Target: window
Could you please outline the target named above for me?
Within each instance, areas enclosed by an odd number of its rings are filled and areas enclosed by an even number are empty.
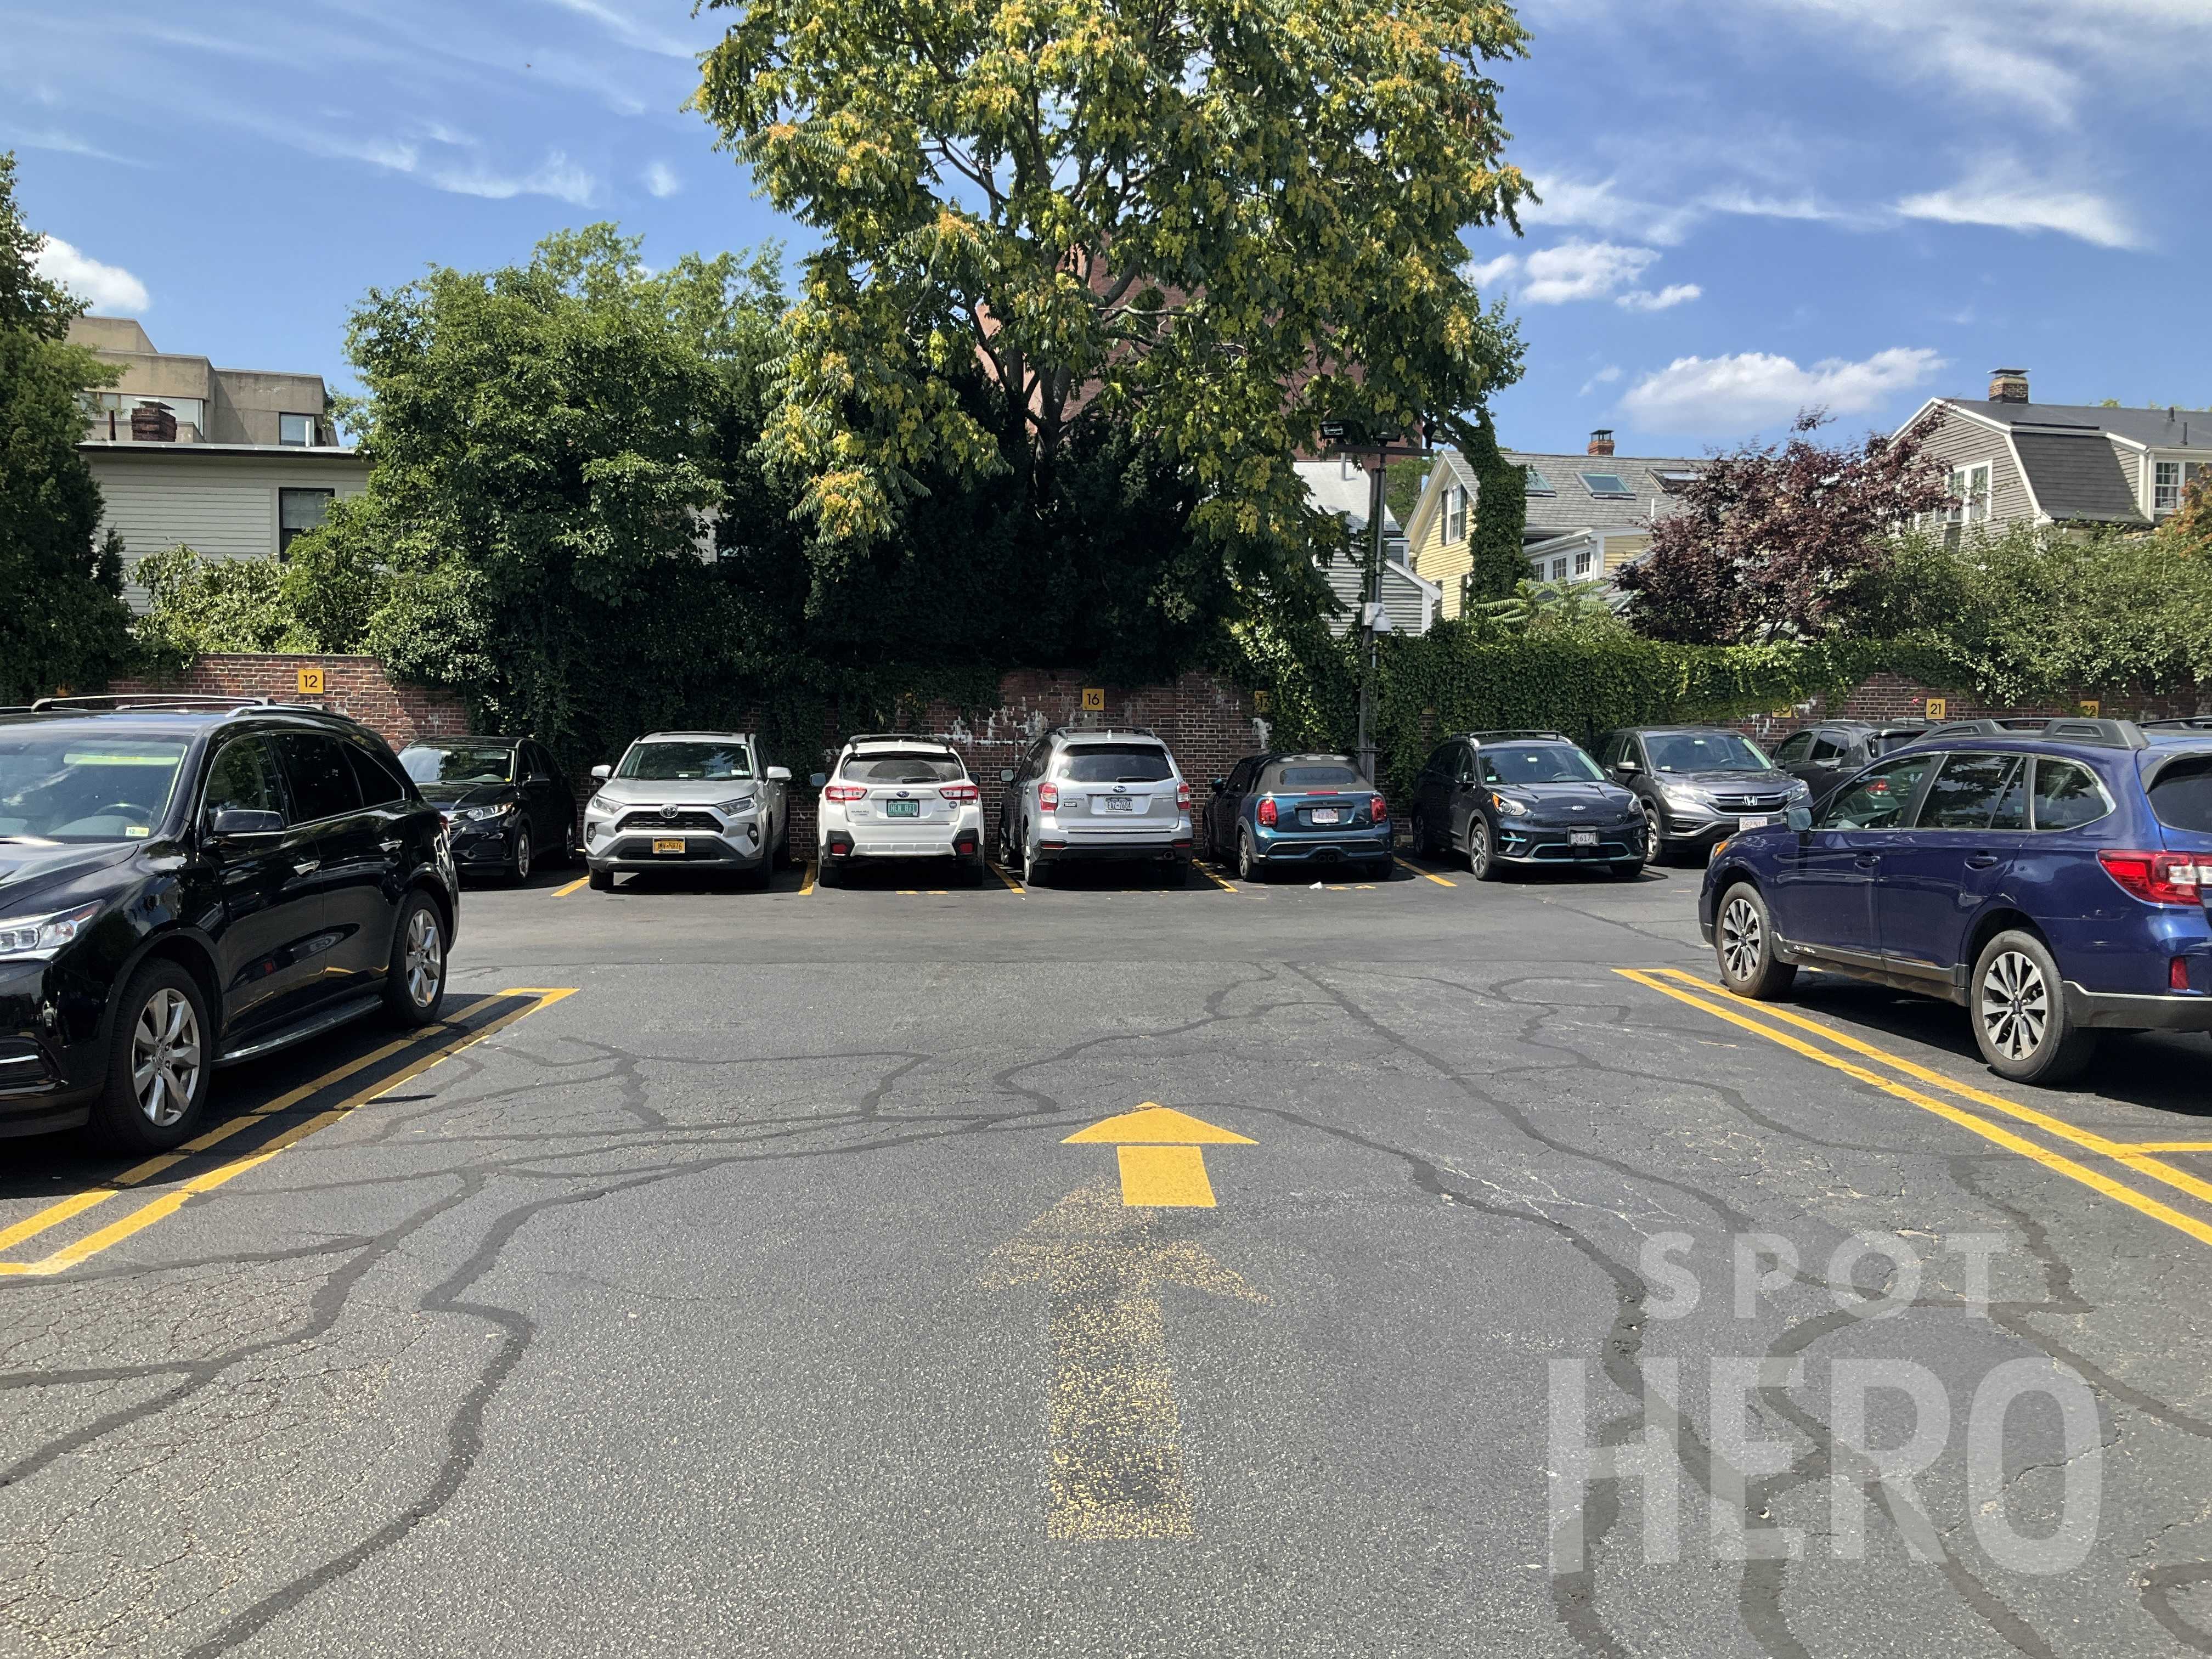
[[[474,785],[511,781],[512,751],[503,744],[411,744],[400,753],[399,763],[413,782],[421,784]]]
[[[1586,550],[1574,555],[1574,573],[1578,578],[1589,575],[1592,569],[1594,553]]]
[[[1279,767],[1278,773],[1280,786],[1287,789],[1335,790],[1360,786],[1364,781],[1354,768],[1346,765],[1316,764]]]
[[[1502,787],[1561,782],[1603,781],[1602,775],[1591,758],[1576,746],[1558,744],[1485,748],[1480,757],[1480,781]]]
[[[1056,774],[1061,781],[1081,783],[1147,782],[1168,781],[1174,774],[1165,750],[1156,745],[1138,744],[1087,744],[1066,750]]]
[[[275,738],[289,785],[298,822],[311,823],[357,811],[362,805],[360,793],[339,743],[333,738],[317,733],[285,732]]]
[[[2191,482],[2201,479],[2212,480],[2212,462],[2189,462],[2160,461],[2154,464],[2154,513],[2172,513],[2180,507],[2186,487]]]
[[[1708,732],[1655,734],[1644,741],[1655,771],[1679,775],[1712,772],[1759,773],[1771,769],[1765,755],[1748,739],[1733,732],[1711,731]]]
[[[1990,829],[1997,809],[2021,763],[2017,757],[2005,755],[1954,755],[1948,757],[1931,786],[1919,816],[1919,826],[1929,829],[1978,830]]]
[[[1602,499],[1634,499],[1634,493],[1625,480],[1614,472],[1583,472],[1578,475],[1591,495]]]
[[[1228,792],[1241,794],[1248,790],[1259,763],[1255,759],[1248,758],[1240,762],[1233,768],[1225,782]]]
[[[1990,515],[1991,467],[1988,463],[1952,471],[1948,477],[1948,493],[1958,499],[1958,504],[1946,510],[1946,522],[1954,524],[1988,522]]]
[[[1630,739],[1626,733],[1615,733],[1607,738],[1601,750],[1598,758],[1601,765],[1607,768],[1617,767],[1627,756]]]
[[[1534,465],[1526,465],[1524,469],[1527,493],[1533,495],[1555,495],[1555,488],[1541,471]]]
[[[318,420],[314,415],[282,412],[279,416],[279,443],[285,446],[308,447],[316,444]]]
[[[1817,827],[1826,830],[1850,830],[1895,829],[1901,826],[1921,781],[1936,757],[1929,755],[1916,755],[1888,762],[1859,780],[1835,799],[1817,821]]]
[[[744,744],[700,740],[667,740],[633,744],[617,768],[614,776],[649,781],[714,781],[750,779],[752,775],[750,753]],[[846,775],[869,775],[857,769],[880,759],[894,771],[908,767],[915,757],[895,753],[878,756],[867,762],[848,761],[844,769]],[[892,772],[880,774],[889,779]]]
[[[1663,491],[1670,495],[1681,495],[1694,483],[1699,475],[1696,471],[1679,470],[1654,470],[1653,476]]]
[[[1469,492],[1464,486],[1451,486],[1446,492],[1446,515],[1445,541],[1454,543],[1465,539],[1468,531],[1468,512]]]
[[[1776,760],[1784,764],[1802,762],[1808,757],[1814,740],[1814,734],[1809,731],[1801,731],[1787,738],[1776,751]]]
[[[1550,568],[1551,579],[1554,581],[1564,580],[1567,575],[1568,563],[1565,558],[1562,557],[1553,560]]]
[[[1832,763],[1840,761],[1845,751],[1844,746],[1833,738],[1823,736],[1815,738],[1809,758],[1814,763]]]
[[[207,815],[234,809],[283,813],[284,805],[276,780],[275,763],[265,739],[249,737],[227,743],[218,752],[209,772],[203,811]]]
[[[2081,827],[2100,819],[2114,809],[2094,774],[2077,763],[2039,757],[2034,769],[2033,829],[2043,831],[2060,830]]]
[[[284,488],[279,490],[279,520],[278,558],[288,557],[289,546],[299,535],[322,525],[335,492],[328,489],[303,489]]]
[[[405,803],[410,798],[405,775],[388,754],[379,754],[362,744],[348,743],[343,746],[364,805],[374,807]]]
[[[2197,755],[2172,763],[2158,773],[2148,792],[2150,804],[2160,822],[2167,827],[2197,833],[2212,831],[2212,756]]]
[[[205,404],[203,399],[124,392],[105,392],[85,394],[85,404],[102,427],[94,437],[106,437],[106,426],[112,424],[117,438],[128,437],[129,412],[135,408],[161,406],[169,410],[180,426],[190,425],[200,437],[205,435]]]

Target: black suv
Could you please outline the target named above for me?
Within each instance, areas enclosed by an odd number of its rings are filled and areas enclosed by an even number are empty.
[[[532,738],[513,736],[420,738],[399,752],[399,762],[424,799],[438,807],[452,826],[451,840],[457,866],[466,872],[490,868],[517,882],[526,880],[537,860],[571,863],[580,848],[575,798],[550,750]]]
[[[1651,860],[1662,863],[1678,854],[1708,854],[1715,844],[1744,827],[1781,817],[1790,807],[1808,805],[1808,786],[1778,769],[1758,745],[1738,732],[1720,727],[1667,726],[1615,731],[1597,747],[1598,763],[1611,777],[1638,797],[1646,822],[1646,846]]]
[[[1823,722],[1792,734],[1771,751],[1778,769],[1808,785],[1816,811],[1838,786],[1882,756],[1925,736],[1930,728],[1925,720],[1907,720],[1880,724],[1845,720]]]
[[[1463,852],[1477,880],[1494,880],[1511,864],[1598,865],[1626,879],[1640,874],[1645,864],[1645,822],[1636,796],[1607,779],[1594,760],[1577,745],[1555,732],[1469,732],[1447,740],[1432,753],[1415,782],[1412,830],[1416,852],[1429,857],[1445,848]]]
[[[93,1126],[109,1141],[132,1152],[176,1146],[198,1131],[215,1066],[270,1052],[381,1007],[404,1025],[424,1026],[437,1018],[457,917],[457,886],[444,824],[378,736],[343,715],[238,698],[52,698],[0,719],[0,1136]]]

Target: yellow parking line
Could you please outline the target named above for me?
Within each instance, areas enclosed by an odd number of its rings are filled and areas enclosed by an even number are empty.
[[[2097,1155],[2112,1158],[2135,1171],[2202,1200],[2212,1202],[2212,1183],[2144,1154],[2148,1149],[2125,1146],[2037,1109],[1944,1075],[1867,1042],[1851,1034],[1787,1009],[1760,1003],[1759,1012],[1771,1018],[1814,1033],[1845,1048],[1888,1066],[1911,1077],[2034,1126]],[[1660,969],[1667,975],[1735,1000],[1721,984],[1679,969]]]
[[[1239,891],[1238,888],[1216,873],[1207,865],[1193,860],[1194,866],[1210,881],[1223,890],[1234,894]]]
[[[1421,877],[1435,884],[1449,888],[1455,887],[1459,884],[1437,875],[1411,863],[1403,858],[1395,858],[1395,861]]]
[[[811,862],[807,866],[802,884],[798,891],[798,895],[803,896],[812,893],[816,890],[818,874],[818,865]]]
[[[2124,1143],[2130,1151],[2140,1152],[2212,1152],[2212,1141],[2174,1141],[2171,1142]]]
[[[1026,897],[1025,889],[994,861],[987,866],[1006,887],[1018,896]]]
[[[1997,1124],[1825,1051],[1796,1036],[1669,983],[1653,974],[1632,969],[1615,969],[1617,974],[1717,1018],[1936,1115],[2211,1246],[2212,1226],[2072,1159],[2036,1144]],[[1762,1003],[1761,1012],[1776,1012]]]
[[[531,996],[534,1000],[466,1033],[464,1040],[424,1054],[366,1089],[276,1135],[269,1141],[198,1176],[85,1237],[33,1262],[0,1262],[0,1273],[46,1277],[80,1264],[175,1212],[193,1197],[214,1190],[395,1087],[522,1018],[574,994],[574,988],[515,988],[500,996]],[[0,1248],[34,1235],[167,1170],[249,1126],[421,1039],[420,1033],[349,1064],[186,1143],[176,1152],[141,1164],[116,1178],[114,1186],[55,1206],[9,1231]]]
[[[552,896],[556,897],[566,896],[587,885],[590,878],[588,873],[585,876],[578,878],[556,890]]]

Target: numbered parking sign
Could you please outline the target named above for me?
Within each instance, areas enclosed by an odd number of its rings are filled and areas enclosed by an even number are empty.
[[[1943,698],[1931,697],[1926,700],[1925,714],[1929,720],[1940,722],[1947,718],[1947,700]]]
[[[1084,687],[1081,693],[1081,708],[1087,712],[1103,712],[1105,707],[1105,699],[1103,687]]]
[[[301,695],[323,695],[325,689],[325,671],[320,667],[301,667],[297,672],[297,690]]]
[[[2094,719],[2100,717],[2101,711],[2101,704],[2100,700],[2091,699],[2081,701],[2079,706],[2080,714],[2085,717]]]

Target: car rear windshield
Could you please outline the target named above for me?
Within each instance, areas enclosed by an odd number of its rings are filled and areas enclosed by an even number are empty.
[[[1692,773],[1705,771],[1735,771],[1756,772],[1771,769],[1771,763],[1755,744],[1738,734],[1723,732],[1654,734],[1644,739],[1653,769],[1661,773]]]
[[[173,739],[37,732],[0,732],[0,839],[82,842],[120,842],[149,837],[162,818],[175,789],[187,744]]]
[[[2212,754],[2189,757],[2171,763],[2159,772],[2148,792],[2151,805],[2160,822],[2166,827],[2191,832],[2212,833]]]
[[[842,769],[842,778],[855,782],[884,784],[922,784],[960,781],[967,775],[965,767],[958,758],[943,754],[915,753],[875,754],[848,758]]]
[[[1359,787],[1364,781],[1358,771],[1349,764],[1285,764],[1273,769],[1267,781],[1268,787],[1287,789],[1340,789]]]
[[[1869,738],[1869,744],[1870,756],[1878,757],[1918,741],[1927,734],[1924,729],[1917,728],[1875,733]]]
[[[616,776],[650,781],[714,781],[749,779],[752,775],[749,750],[742,743],[688,740],[635,743],[623,757]]]
[[[416,784],[496,783],[511,781],[513,751],[507,746],[475,745],[410,744],[398,757],[403,768]]]
[[[1174,775],[1166,751],[1157,745],[1136,744],[1091,744],[1066,750],[1057,774],[1061,780],[1079,783],[1162,781]]]
[[[1505,786],[1602,781],[1602,775],[1593,761],[1578,748],[1560,744],[1541,746],[1485,748],[1480,754],[1480,775],[1485,783]]]

